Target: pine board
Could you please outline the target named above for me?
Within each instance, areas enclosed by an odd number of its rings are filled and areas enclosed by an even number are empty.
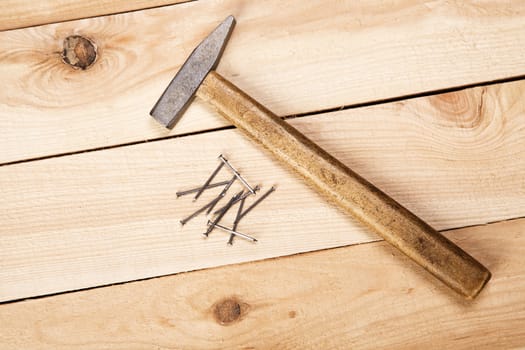
[[[371,241],[378,239],[325,203],[314,193],[285,171],[235,130],[215,132],[0,167],[0,181],[3,193],[0,203],[0,300],[9,300],[242,262]],[[353,109],[289,120],[301,131],[439,230],[525,216],[525,159],[521,156],[525,149],[525,80],[363,108]],[[181,228],[177,222],[206,200],[192,204],[189,198],[175,200],[175,192],[201,184],[214,168],[219,153],[226,154],[251,183],[261,183],[264,190],[276,183],[278,190],[238,227],[260,239],[256,245],[240,241],[232,247],[226,245],[227,236],[215,231],[206,242],[201,237],[206,221],[203,216]]]
[[[447,236],[486,263],[493,273],[493,278],[475,301],[470,302],[458,299],[426,273],[416,268],[395,250],[383,242],[348,247],[190,273],[4,305],[0,306],[0,340],[3,349],[193,349],[440,349],[519,349],[525,346],[525,230],[525,219],[446,232]]]
[[[183,0],[99,0],[92,1],[70,0],[41,0],[37,1],[25,0],[2,0],[2,11],[0,14],[0,31],[66,21],[77,19],[123,12],[183,2]]]
[[[239,21],[219,66],[219,71],[279,115],[309,113],[327,109],[518,76],[525,72],[525,37],[523,33],[525,2],[479,1],[448,2],[444,1],[333,1],[328,7],[325,1],[288,1],[285,7],[279,0],[261,1],[226,0],[222,1],[200,1],[135,12],[86,19],[4,32],[0,33],[0,77],[5,88],[0,90],[0,163],[141,141],[214,128],[225,125],[222,120],[197,103],[192,106],[176,129],[170,133],[155,123],[147,114],[186,57],[204,36],[227,15],[234,14]],[[93,66],[84,71],[74,69],[62,61],[63,41],[69,35],[80,35],[92,40],[100,52]]]

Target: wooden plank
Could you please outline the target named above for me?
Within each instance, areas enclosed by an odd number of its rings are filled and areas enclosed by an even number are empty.
[[[198,42],[227,15],[234,14],[239,21],[219,67],[220,72],[279,115],[291,115],[412,94],[522,75],[525,70],[525,37],[523,33],[525,2],[452,2],[396,1],[386,4],[382,1],[338,1],[326,6],[325,1],[289,1],[285,7],[280,0],[260,1],[229,0],[197,2],[99,18],[94,18],[0,33],[0,76],[5,87],[0,92],[0,163],[125,143],[208,129],[224,125],[223,121],[201,105],[193,105],[175,130],[171,134],[154,122],[148,113],[178,68]],[[75,70],[61,59],[64,39],[72,35],[80,35],[92,40],[98,48],[98,58],[88,70]]]
[[[4,0],[2,3],[3,7],[0,16],[0,31],[66,21],[83,18],[105,15],[149,8],[183,2],[183,0],[120,0],[116,1],[112,0],[97,0],[88,2],[77,0],[42,0],[38,1],[18,0]]]
[[[472,302],[460,300],[392,248],[383,242],[342,248],[290,257],[226,267],[4,305],[0,305],[0,339],[4,349],[131,349],[357,349],[418,349],[431,347],[437,349],[499,349],[522,348],[525,344],[525,272],[523,268],[525,252],[525,219],[447,232],[447,236],[484,261],[493,272],[493,278],[478,298]]]
[[[235,130],[216,132],[0,167],[2,194],[0,205],[0,300],[7,300],[247,261],[370,241],[377,238],[328,205]],[[525,80],[365,108],[346,110],[312,117],[291,119],[291,123],[331,153],[439,230],[523,216],[525,212],[525,159],[521,156],[525,149]],[[175,199],[175,191],[201,184],[214,169],[219,152],[227,155],[251,183],[261,183],[265,189],[276,183],[278,190],[238,227],[261,240],[256,246],[240,241],[233,248],[226,245],[227,236],[215,231],[206,242],[201,237],[207,219],[201,217],[181,228],[178,221],[206,202],[211,194],[193,204],[189,198]]]

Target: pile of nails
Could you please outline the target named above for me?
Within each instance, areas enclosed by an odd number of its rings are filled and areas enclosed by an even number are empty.
[[[235,194],[221,207],[213,212],[214,217],[208,221],[206,230],[203,234],[206,238],[216,228],[231,234],[227,244],[232,245],[235,237],[242,238],[255,243],[257,239],[249,235],[237,231],[240,220],[244,217],[266,198],[276,189],[274,185],[244,210],[245,204],[247,198],[255,194],[260,190],[260,186],[252,187],[228,161],[223,155],[219,155],[220,164],[207,179],[202,186],[179,192],[176,193],[177,197],[195,193],[194,202],[201,196],[204,191],[214,188],[223,186],[222,191],[213,199],[208,203],[180,221],[183,226],[189,221],[204,212],[208,215],[226,195],[231,186],[238,180],[242,185],[243,189]],[[225,226],[219,223],[229,210],[238,204],[239,206],[231,228]],[[225,165],[233,175],[230,180],[211,183]]]

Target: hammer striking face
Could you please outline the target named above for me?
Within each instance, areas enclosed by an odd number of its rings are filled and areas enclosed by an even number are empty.
[[[359,220],[452,289],[467,298],[473,298],[480,292],[491,276],[490,272],[475,259],[372,184],[357,174],[294,128],[214,71],[215,67],[233,27],[234,18],[229,16],[196,48],[177,74],[152,110],[151,115],[163,125],[169,128],[173,127],[195,94],[215,108],[218,112],[247,136],[270,152],[278,160],[299,176],[308,184],[341,210]]]

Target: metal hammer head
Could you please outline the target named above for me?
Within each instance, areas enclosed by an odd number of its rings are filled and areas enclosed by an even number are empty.
[[[150,114],[161,124],[170,129],[175,125],[193,98],[195,93],[208,73],[215,68],[221,55],[235,23],[234,16],[229,16],[198,45],[188,58],[166,89],[151,111]]]

